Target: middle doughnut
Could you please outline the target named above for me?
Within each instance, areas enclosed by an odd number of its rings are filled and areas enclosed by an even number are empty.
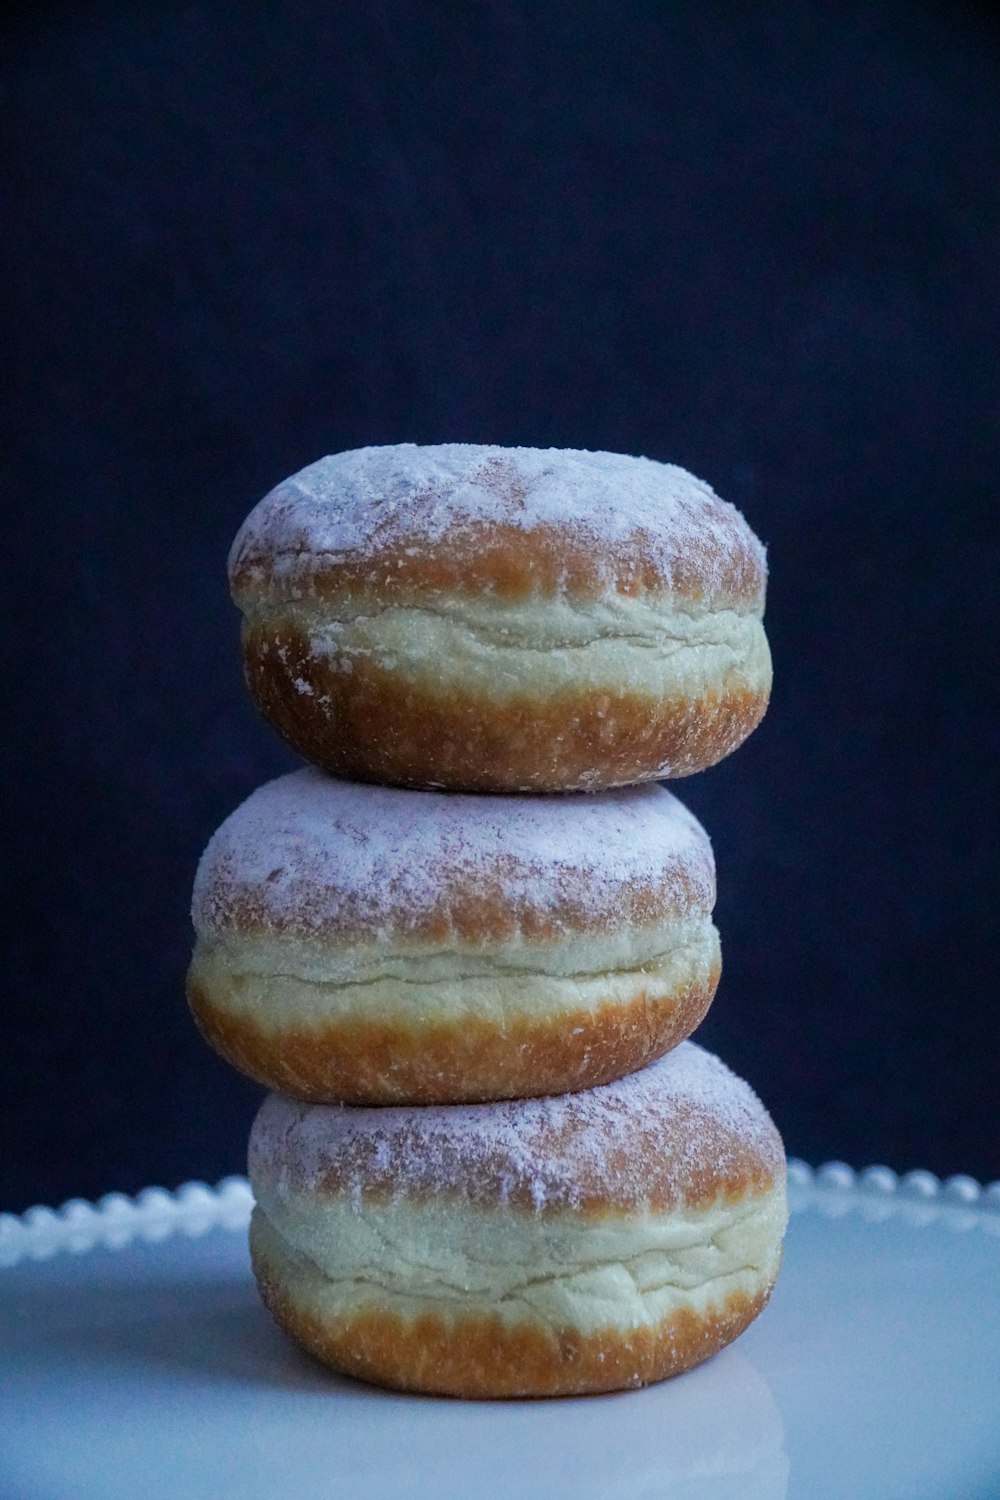
[[[687,1037],[705,1016],[721,973],[719,939],[711,919],[716,875],[709,837],[676,797],[659,785],[546,799],[418,792],[341,782],[309,767],[264,785],[227,819],[207,846],[196,877],[192,912],[197,939],[188,978],[188,1000],[205,1037],[235,1066],[272,1089],[309,1101],[376,1104],[472,1102],[585,1090],[638,1070]]]

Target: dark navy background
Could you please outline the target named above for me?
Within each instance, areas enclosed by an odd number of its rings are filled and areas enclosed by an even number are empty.
[[[11,436],[4,443],[4,896],[0,1209],[239,1170],[257,1092],[213,1056],[196,1035],[183,1002],[190,879],[215,825],[258,783],[293,764],[244,695],[223,565],[244,512],[278,479],[322,454],[367,443],[456,440],[619,449],[683,463],[740,506],[770,547],[775,694],[765,726],[724,765],[677,787],[707,825],[717,849],[725,978],[701,1037],[756,1085],[797,1155],[1000,1177],[995,851],[997,510],[1000,469],[1000,22],[994,9],[957,3],[558,3],[28,5],[16,9],[4,135],[12,197],[2,247]]]

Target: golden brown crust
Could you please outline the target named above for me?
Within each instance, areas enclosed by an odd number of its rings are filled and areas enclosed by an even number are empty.
[[[249,941],[285,936],[308,941],[318,930],[324,937],[365,944],[378,940],[438,944],[466,944],[473,948],[515,941],[548,943],[572,934],[612,935],[630,928],[650,929],[711,911],[702,862],[693,855],[687,869],[677,861],[667,865],[662,877],[645,881],[623,879],[613,892],[615,904],[601,908],[594,890],[566,888],[546,908],[513,902],[500,874],[473,879],[460,869],[452,883],[441,878],[441,889],[423,911],[391,909],[374,913],[345,894],[335,915],[310,923],[311,910],[305,893],[300,907],[276,911],[266,889],[256,888],[228,869],[214,872],[213,900],[219,930],[235,933]],[[714,868],[709,889],[714,901]]]
[[[191,971],[188,977],[188,999],[195,1019],[206,1040],[237,1069],[278,1092],[313,1103],[338,1102],[362,1105],[461,1103],[575,1092],[633,1073],[683,1041],[705,1017],[720,977],[716,967],[706,984],[694,983],[671,995],[643,991],[627,1004],[608,1003],[593,1011],[562,1012],[548,1019],[524,1017],[501,1029],[487,1022],[465,1019],[457,1024],[415,1024],[411,1018],[332,1021],[316,1026],[261,1027],[250,1016],[234,1016]]]
[[[275,1182],[315,1199],[382,1201],[436,1199],[453,1192],[462,1201],[492,1209],[502,1203],[536,1213],[541,1202],[549,1208],[569,1207],[576,1214],[710,1208],[771,1191],[786,1176],[782,1139],[765,1109],[749,1087],[699,1046],[686,1040],[641,1070],[587,1091],[482,1104],[356,1109],[298,1103],[276,1092],[265,1099],[252,1128],[249,1149],[249,1177],[259,1193]]]
[[[300,755],[332,774],[355,780],[416,787],[437,785],[482,792],[590,790],[691,774],[718,762],[743,742],[765,715],[769,693],[751,691],[741,679],[698,697],[651,697],[584,690],[541,701],[537,696],[489,704],[473,696],[439,695],[394,676],[374,662],[361,659],[348,663],[316,654],[305,631],[292,622],[244,623],[243,633],[245,681],[262,714]]]
[[[743,520],[724,501],[704,496],[703,530],[665,563],[641,529],[618,543],[612,555],[597,546],[593,538],[574,534],[568,528],[538,523],[529,530],[509,523],[466,523],[433,540],[416,530],[361,554],[325,554],[307,549],[277,553],[251,534],[234,558],[230,578],[234,600],[241,608],[258,607],[262,602],[305,597],[320,599],[367,597],[380,607],[417,603],[436,593],[472,597],[485,593],[508,604],[558,595],[583,603],[604,594],[611,582],[616,592],[629,598],[665,593],[697,604],[709,597],[716,608],[759,608],[767,581],[762,549]]]
[[[739,1336],[768,1303],[771,1285],[755,1293],[734,1292],[703,1314],[687,1309],[676,1311],[654,1328],[640,1328],[624,1333],[611,1327],[592,1333],[530,1325],[512,1326],[495,1316],[465,1315],[447,1321],[432,1313],[407,1319],[378,1307],[328,1322],[287,1294],[279,1265],[267,1256],[256,1236],[251,1232],[251,1259],[263,1301],[281,1327],[298,1343],[323,1362],[358,1379],[402,1390],[477,1399],[578,1395],[634,1388],[663,1380],[703,1362]]]

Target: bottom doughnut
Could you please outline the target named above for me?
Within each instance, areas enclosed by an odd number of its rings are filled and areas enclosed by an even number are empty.
[[[252,1262],[263,1300],[279,1325],[302,1347],[328,1365],[358,1379],[403,1390],[473,1398],[507,1398],[591,1394],[638,1387],[681,1373],[715,1354],[741,1334],[766,1305],[778,1267],[777,1259],[759,1287],[733,1290],[703,1309],[680,1305],[658,1321],[637,1327],[605,1326],[586,1331],[570,1323],[553,1327],[541,1319],[508,1321],[497,1311],[409,1310],[405,1312],[362,1300],[352,1308],[331,1292],[329,1280],[286,1244],[258,1210],[251,1231]]]
[[[694,1044],[685,1044],[641,1073],[583,1094],[503,1104],[379,1110],[307,1106],[273,1095],[262,1108],[251,1137],[250,1168],[258,1203],[251,1226],[251,1256],[262,1297],[277,1321],[297,1342],[334,1368],[367,1381],[412,1391],[478,1398],[572,1395],[624,1389],[657,1381],[699,1364],[737,1337],[765,1306],[777,1275],[786,1218],[783,1150],[774,1127],[750,1089]]]

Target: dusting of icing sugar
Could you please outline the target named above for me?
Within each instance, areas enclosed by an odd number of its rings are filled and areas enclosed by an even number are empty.
[[[536,1212],[604,1203],[623,1208],[641,1207],[653,1200],[672,1207],[728,1189],[757,1173],[759,1187],[783,1175],[785,1154],[777,1130],[756,1094],[715,1056],[686,1041],[653,1064],[620,1080],[580,1093],[489,1104],[374,1108],[308,1105],[273,1094],[263,1103],[250,1137],[250,1180],[268,1192],[343,1192],[359,1207],[368,1191],[397,1197],[453,1192],[484,1203],[515,1202]]]
[[[627,889],[637,886],[666,891],[680,914],[710,913],[714,900],[714,863],[707,833],[677,798],[658,783],[595,794],[568,794],[558,797],[487,796],[403,790],[341,781],[306,767],[262,786],[227,819],[209,842],[196,874],[192,914],[199,937],[249,922],[275,931],[306,935],[355,928],[388,934],[420,930],[430,913],[452,910],[471,892],[496,890],[512,922],[565,908],[615,918]]]
[[[231,578],[238,568],[265,569],[275,578],[296,567],[304,554],[346,559],[372,556],[416,536],[433,546],[465,527],[484,524],[513,526],[526,531],[551,526],[592,543],[597,556],[610,559],[638,538],[667,581],[679,560],[696,552],[709,567],[714,558],[719,582],[735,546],[748,551],[762,580],[765,551],[735,508],[718,497],[710,486],[676,465],[615,453],[459,444],[429,445],[400,444],[364,448],[324,457],[277,485],[252,511],[237,534],[228,560]]]

